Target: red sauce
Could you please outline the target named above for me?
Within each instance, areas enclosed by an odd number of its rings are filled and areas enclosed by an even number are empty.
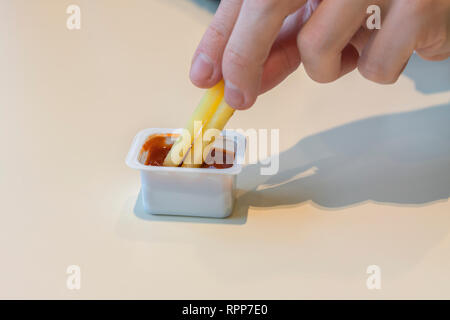
[[[144,164],[154,166],[162,166],[167,155],[172,147],[173,143],[168,143],[171,137],[175,136],[171,134],[157,134],[149,137],[142,147],[141,152],[141,156],[144,152],[148,152]]]
[[[144,163],[145,165],[158,166],[163,166],[164,161],[171,148],[173,145],[174,138],[178,136],[177,134],[156,134],[149,137],[142,147],[140,154],[141,158],[145,152],[147,154]],[[204,162],[200,168],[207,168],[224,169],[232,167],[234,162],[234,153],[228,151],[220,150],[213,149],[207,159],[208,164]],[[220,152],[219,156],[222,155],[222,163],[213,162],[216,152]]]
[[[219,149],[221,150],[213,149],[210,154],[210,155],[202,165],[201,168],[207,168],[224,169],[229,168],[233,166],[234,158],[234,153],[225,150]],[[219,161],[222,163],[219,163],[213,162],[214,157],[216,156],[216,152],[219,152],[218,156],[222,155],[222,161]]]

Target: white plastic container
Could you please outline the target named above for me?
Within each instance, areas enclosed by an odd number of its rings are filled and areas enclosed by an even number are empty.
[[[182,129],[150,128],[139,132],[134,139],[125,163],[131,168],[140,170],[141,180],[141,190],[144,208],[148,213],[155,214],[224,218],[230,215],[233,208],[235,197],[236,176],[240,171],[245,155],[245,148],[246,140],[243,135],[231,130],[226,130],[221,134],[233,142],[234,150],[230,150],[228,146],[224,149],[235,154],[234,163],[232,167],[224,169],[206,168],[189,168],[154,166],[145,165],[139,154],[142,147],[149,137],[155,134],[180,134]]]

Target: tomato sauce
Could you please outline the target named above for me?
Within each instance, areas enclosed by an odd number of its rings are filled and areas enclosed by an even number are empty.
[[[174,140],[179,136],[176,134],[156,134],[149,137],[142,147],[140,154],[140,159],[144,156],[147,157],[142,161],[145,165],[158,166],[163,166],[164,161],[172,146],[173,146]],[[225,150],[217,149],[213,149],[209,155],[207,162],[202,164],[201,168],[205,168],[224,169],[232,167],[234,162],[234,153]],[[217,153],[223,157],[221,163],[215,163],[213,160]]]

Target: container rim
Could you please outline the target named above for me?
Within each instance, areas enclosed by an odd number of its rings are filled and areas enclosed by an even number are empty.
[[[217,174],[236,175],[241,172],[245,157],[246,143],[246,137],[242,134],[233,130],[223,130],[221,135],[234,140],[236,144],[235,161],[232,167],[224,169],[204,168],[190,168],[174,167],[152,166],[142,164],[138,159],[141,148],[149,136],[155,134],[168,134],[173,133],[178,134],[182,133],[182,128],[177,129],[169,128],[148,128],[138,132],[134,138],[132,144],[125,161],[127,165],[131,168],[143,171],[170,172],[207,174]]]

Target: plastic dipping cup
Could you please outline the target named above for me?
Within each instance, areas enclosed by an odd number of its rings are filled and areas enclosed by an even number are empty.
[[[246,138],[241,134],[231,130],[223,130],[222,135],[227,142],[224,149],[235,154],[233,166],[224,169],[206,168],[190,168],[155,166],[145,165],[146,158],[142,156],[141,149],[149,137],[156,134],[180,134],[183,129],[149,128],[139,132],[134,139],[126,160],[126,164],[133,169],[140,170],[142,199],[145,211],[151,214],[174,215],[220,218],[228,217],[232,211],[235,199],[236,178],[242,169],[241,165],[244,161],[246,145]],[[234,146],[234,150],[230,149],[230,145]]]

